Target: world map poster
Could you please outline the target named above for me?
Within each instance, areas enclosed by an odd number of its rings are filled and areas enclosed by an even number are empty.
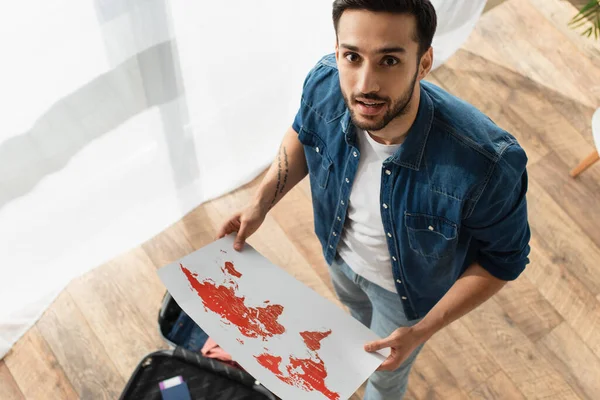
[[[208,245],[159,270],[158,274],[167,289],[180,306],[197,324],[237,362],[257,380],[282,399],[324,399],[337,400],[349,398],[389,355],[389,348],[373,354],[364,351],[364,344],[380,337],[361,324],[336,304],[326,299],[281,268],[272,263],[247,244],[241,253],[233,250],[233,236],[227,236]]]

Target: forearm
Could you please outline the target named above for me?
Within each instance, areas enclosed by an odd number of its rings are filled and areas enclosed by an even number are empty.
[[[303,146],[298,139],[296,132],[290,127],[286,132],[274,161],[257,190],[254,200],[255,205],[259,207],[265,214],[273,207],[277,204],[282,197],[307,175],[308,171]]]
[[[507,282],[494,277],[482,267],[478,263],[474,263],[469,267],[444,296],[434,307],[414,328],[426,341],[438,331],[481,305],[499,291]]]

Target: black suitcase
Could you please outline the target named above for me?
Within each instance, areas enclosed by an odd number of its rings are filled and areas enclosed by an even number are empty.
[[[162,400],[159,383],[173,377],[181,376],[188,387],[192,400],[278,400],[279,398],[273,394],[245,371],[217,360],[202,356],[199,351],[208,336],[190,319],[167,292],[164,297],[158,318],[158,323],[160,334],[170,346],[171,350],[162,350],[149,354],[139,363],[125,387],[119,400]],[[178,330],[176,335],[172,334],[175,324],[181,324],[184,329]]]

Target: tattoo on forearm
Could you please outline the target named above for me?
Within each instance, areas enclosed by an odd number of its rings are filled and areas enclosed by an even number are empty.
[[[283,181],[281,188],[279,191],[280,195],[282,193],[287,183],[287,181],[289,170],[288,158],[287,154],[287,150],[285,146],[284,145],[283,150],[284,155],[285,171]]]
[[[277,199],[278,195],[282,193],[286,185],[289,169],[288,159],[287,154],[287,150],[285,146],[281,146],[280,150],[277,157],[278,164],[277,182],[273,199],[269,207],[269,210],[274,206]],[[285,170],[284,174],[283,181],[282,183],[282,170],[283,172],[281,156],[282,150],[284,155]]]

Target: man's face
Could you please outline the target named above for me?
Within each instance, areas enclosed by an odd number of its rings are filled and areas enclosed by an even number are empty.
[[[346,10],[339,20],[337,32],[336,56],[340,79],[340,83],[345,102],[350,110],[353,122],[358,128],[370,131],[379,131],[397,117],[406,113],[413,95],[416,82],[419,77],[418,43],[415,39],[416,31],[416,19],[411,15],[405,14],[377,13],[364,10]]]

